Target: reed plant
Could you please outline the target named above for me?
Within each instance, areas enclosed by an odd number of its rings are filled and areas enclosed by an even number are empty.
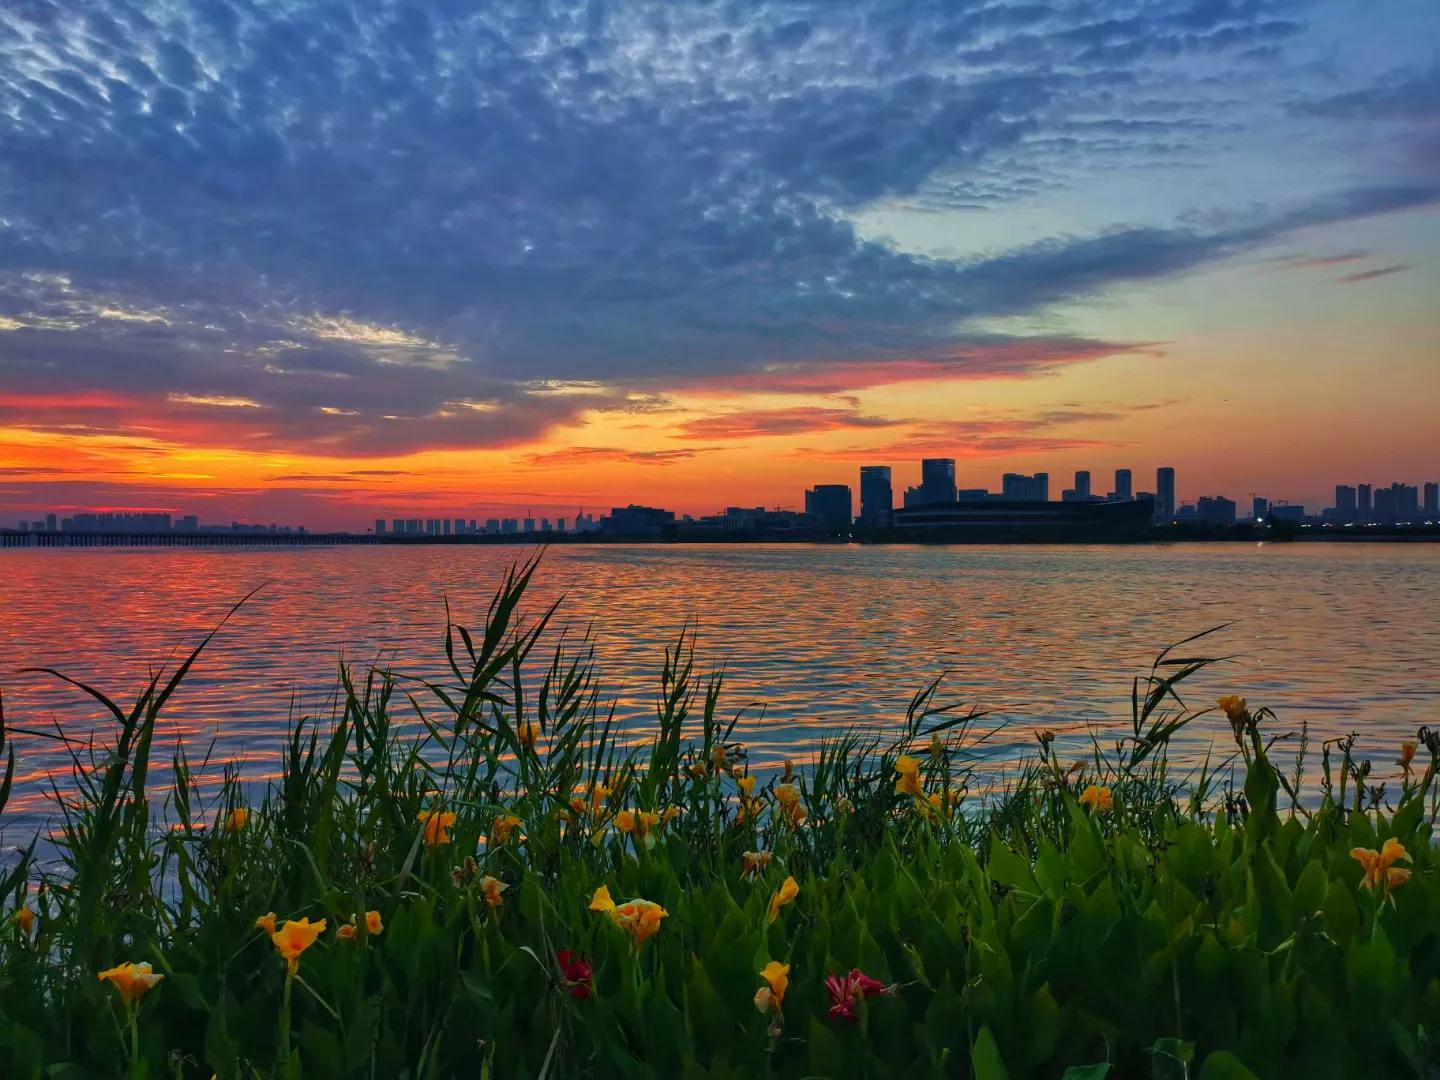
[[[291,722],[278,778],[260,785],[174,753],[165,785],[151,782],[157,718],[211,639],[165,677],[154,677],[128,709],[86,684],[104,725],[85,744],[71,742],[71,781],[54,792],[54,829],[12,854],[0,878],[0,1073],[7,1077],[757,1077],[1190,1077],[1433,1075],[1440,1066],[1440,880],[1431,846],[1440,737],[1424,728],[1378,771],[1345,739],[1324,746],[1318,782],[1281,765],[1273,714],[1233,696],[1201,708],[1181,698],[1184,683],[1211,664],[1195,638],[1165,652],[1134,684],[1131,718],[1120,737],[1096,736],[1083,758],[1063,760],[1049,731],[995,782],[984,714],[943,699],[940,683],[923,688],[888,735],[853,731],[824,739],[800,763],[754,767],[720,704],[721,678],[698,675],[691,633],[664,654],[651,725],[622,725],[607,706],[589,639],[557,632],[553,607],[525,619],[520,605],[535,562],[511,570],[477,631],[446,626],[443,679],[343,667],[335,715]],[[1225,753],[1190,775],[1173,774],[1166,747],[1178,730],[1206,713],[1224,717]],[[0,707],[1,816],[15,769]]]

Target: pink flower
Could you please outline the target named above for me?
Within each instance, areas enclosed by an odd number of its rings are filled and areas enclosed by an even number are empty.
[[[856,969],[852,969],[848,974],[838,976],[829,973],[825,980],[825,987],[831,1003],[829,1014],[833,1019],[842,1019],[854,1024],[858,1020],[857,1005],[862,998],[867,999],[875,995],[893,993],[894,987],[888,986]]]
[[[561,984],[572,997],[583,999],[590,997],[592,992],[592,965],[577,953],[567,949],[559,951],[556,955],[556,960],[561,970]]]

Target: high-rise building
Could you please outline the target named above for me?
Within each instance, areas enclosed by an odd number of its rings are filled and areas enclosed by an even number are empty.
[[[1336,521],[1343,523],[1354,522],[1356,514],[1356,490],[1354,486],[1340,484],[1335,487],[1334,517]]]
[[[536,523],[534,518],[528,515],[523,521],[523,532],[526,534],[530,534],[535,531]]]
[[[1400,522],[1411,522],[1417,520],[1420,516],[1420,507],[1419,490],[1416,486],[1405,484],[1401,482],[1394,482],[1391,486],[1394,501],[1395,521]]]
[[[821,484],[805,492],[805,512],[814,517],[821,526],[829,530],[848,532],[852,519],[852,494],[848,485],[834,484]]]
[[[454,531],[455,535],[462,535],[467,533],[466,522],[464,518],[456,518],[454,522]]]
[[[451,536],[451,531],[452,523],[450,519],[444,519],[441,523],[441,535],[446,536]]]
[[[378,536],[386,534],[386,523],[384,518],[376,518],[374,524],[374,534]]]
[[[1048,473],[1037,473],[1032,476],[1013,473],[1007,473],[1002,476],[1002,485],[1001,498],[1011,501],[1048,501]]]
[[[563,516],[557,517],[555,527],[557,532],[564,533],[567,531],[567,518]]]
[[[399,518],[394,518],[391,523],[391,531],[395,534],[400,534],[408,532],[406,520]]]
[[[1357,489],[1357,520],[1362,523],[1371,523],[1374,519],[1372,496],[1372,486],[1368,484],[1358,484]]]
[[[1168,525],[1174,518],[1176,513],[1176,476],[1174,467],[1159,467],[1156,474],[1156,491],[1157,495],[1155,513],[1157,522]]]
[[[1433,522],[1440,516],[1440,482],[1431,481],[1424,484],[1424,514],[1427,519]]]
[[[45,520],[45,531],[54,532],[58,530],[57,515],[54,513],[47,513]]]
[[[1377,523],[1386,524],[1393,524],[1396,520],[1396,507],[1395,492],[1393,487],[1378,487],[1373,494],[1373,507],[1372,520]]]
[[[889,466],[872,465],[860,467],[860,521],[864,524],[877,527],[889,526],[893,503],[892,471]]]
[[[1114,498],[1118,501],[1131,501],[1133,497],[1132,476],[1131,470],[1127,468],[1117,468],[1115,472],[1114,485]]]
[[[922,459],[921,481],[922,500],[927,503],[954,502],[956,493],[955,459],[943,458]]]
[[[1078,470],[1075,472],[1074,487],[1078,500],[1085,501],[1091,498],[1091,474],[1089,470]]]
[[[1196,502],[1196,516],[1199,521],[1221,525],[1235,525],[1237,508],[1235,502],[1223,496],[1202,496]]]
[[[1269,509],[1269,499],[1259,496],[1252,496],[1252,509],[1251,514],[1254,521],[1258,522],[1262,521],[1267,517]]]
[[[488,535],[494,535],[500,532],[500,519],[486,519],[485,524],[485,533]]]

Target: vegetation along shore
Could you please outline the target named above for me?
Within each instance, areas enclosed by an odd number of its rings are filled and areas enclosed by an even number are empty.
[[[207,645],[123,706],[87,687],[103,723],[91,741],[72,744],[73,776],[57,793],[54,832],[10,851],[0,876],[0,1073],[7,1077],[756,1077],[1182,1078],[1430,1076],[1440,1067],[1440,877],[1432,847],[1440,734],[1429,730],[1364,760],[1351,738],[1324,745],[1320,775],[1303,775],[1304,730],[1283,741],[1276,716],[1238,697],[1192,704],[1182,684],[1211,663],[1195,640],[1167,651],[1138,680],[1123,737],[1098,737],[1084,758],[1062,757],[1048,731],[998,781],[983,763],[984,714],[946,702],[937,684],[917,693],[891,735],[837,735],[796,766],[753,768],[720,706],[720,679],[698,677],[689,639],[664,656],[653,725],[641,732],[614,724],[585,639],[537,650],[556,609],[520,616],[533,561],[510,572],[479,630],[446,629],[444,680],[345,668],[336,715],[292,721],[281,776],[261,785],[227,767],[219,784],[178,748],[166,787],[151,783],[156,720]],[[1206,768],[1180,776],[1167,763],[1167,740],[1205,711],[1228,720],[1225,747]],[[0,821],[16,756],[9,743]]]

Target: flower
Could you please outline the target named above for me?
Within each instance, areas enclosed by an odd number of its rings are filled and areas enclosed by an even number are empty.
[[[833,1019],[843,1019],[854,1024],[858,1020],[857,1003],[878,994],[889,994],[894,992],[894,986],[888,986],[856,969],[851,969],[850,973],[838,976],[829,973],[825,980],[825,987],[831,1003],[829,1014]]]
[[[527,748],[534,749],[539,733],[538,725],[533,721],[526,720],[519,725],[517,731],[517,737],[520,744]]]
[[[249,809],[240,806],[230,811],[225,820],[223,827],[225,834],[234,834],[244,828],[247,823],[249,815]]]
[[[1414,757],[1418,748],[1418,744],[1417,740],[1412,739],[1402,740],[1401,749],[1401,754],[1398,763],[1404,771],[1409,772]]]
[[[336,934],[337,940],[349,942],[354,940],[357,936],[357,928],[353,922],[342,925],[338,928]]]
[[[782,781],[788,783],[794,778],[794,765],[793,760],[786,757],[783,761],[783,772]]]
[[[768,922],[773,923],[778,917],[780,908],[792,902],[798,894],[799,887],[793,876],[787,876],[780,888],[772,897],[769,903],[768,916]]]
[[[522,818],[511,814],[502,814],[493,819],[491,823],[488,842],[501,845],[508,843],[515,829],[523,824]]]
[[[125,962],[97,974],[99,981],[109,981],[117,990],[126,1006],[133,1003],[165,978],[164,974],[154,974],[150,964]]]
[[[783,783],[775,786],[774,793],[781,808],[781,813],[788,824],[793,827],[799,826],[808,815],[807,810],[799,805],[800,795],[798,788],[793,784]]]
[[[757,781],[755,776],[747,775],[736,779],[736,783],[745,799],[749,799],[753,797],[753,791]]]
[[[1085,788],[1079,798],[1079,803],[1097,813],[1113,810],[1113,798],[1111,788],[1107,786],[1099,786],[1092,784]]]
[[[712,748],[710,755],[710,763],[712,771],[718,772],[724,767],[726,760],[726,752],[723,745],[717,745]]]
[[[448,829],[454,826],[458,816],[452,812],[442,812],[436,808],[418,813],[417,819],[423,822],[423,829],[426,846],[431,849],[450,843],[451,839]]]
[[[661,814],[659,824],[662,829],[677,818],[682,815],[682,808],[676,806],[672,806],[664,809]]]
[[[491,909],[498,909],[503,903],[502,893],[508,888],[507,884],[490,875],[485,875],[479,879],[480,892]]]
[[[757,990],[753,1000],[757,1010],[763,1013],[769,1012],[782,1013],[783,1002],[788,985],[790,965],[771,960],[758,974],[765,981],[766,985]]]
[[[1226,695],[1217,699],[1217,704],[1225,714],[1238,738],[1243,727],[1249,718],[1246,699],[1237,695]]]
[[[923,797],[925,793],[919,777],[920,760],[904,755],[896,759],[895,767],[898,777],[895,787],[895,793],[909,794],[916,797]]]
[[[955,806],[958,801],[955,791],[948,791],[942,792],[933,792],[928,795],[923,807],[918,800],[916,804],[926,815],[934,818],[943,817],[948,818],[952,816]]]
[[[747,851],[742,854],[742,866],[741,877],[757,878],[770,864],[773,858],[773,853],[768,851],[761,851],[757,852]]]
[[[585,999],[590,997],[593,991],[593,976],[591,964],[577,953],[567,949],[559,951],[556,955],[556,960],[561,972],[561,986],[574,998]]]
[[[633,834],[637,840],[644,842],[651,828],[658,826],[661,820],[660,815],[647,811],[632,811],[627,809],[618,812],[615,818],[615,827],[624,834]]]
[[[1382,885],[1387,892],[1408,881],[1412,874],[1411,870],[1393,866],[1398,861],[1410,861],[1410,855],[1398,839],[1390,837],[1379,851],[1357,847],[1350,850],[1351,857],[1359,861],[1364,869],[1362,884],[1363,888],[1372,889]]]
[[[256,919],[254,925],[258,929],[269,935],[274,935],[276,928],[276,914],[272,911]]]
[[[36,919],[36,913],[29,907],[21,907],[15,913],[14,920],[22,935],[28,938],[32,933]]]
[[[288,971],[292,976],[298,969],[299,959],[302,953],[312,945],[326,928],[327,922],[323,919],[312,922],[307,918],[296,920],[288,920],[270,934],[272,940],[280,956],[286,961]]]
[[[383,923],[379,912],[375,910],[370,910],[365,913],[365,922],[367,934],[371,936],[380,935],[383,931]]]
[[[635,899],[619,905],[613,902],[607,886],[602,885],[596,891],[589,906],[590,910],[606,913],[615,925],[626,932],[631,938],[634,948],[638,950],[646,940],[660,930],[660,923],[669,913],[660,905],[649,900]]]

